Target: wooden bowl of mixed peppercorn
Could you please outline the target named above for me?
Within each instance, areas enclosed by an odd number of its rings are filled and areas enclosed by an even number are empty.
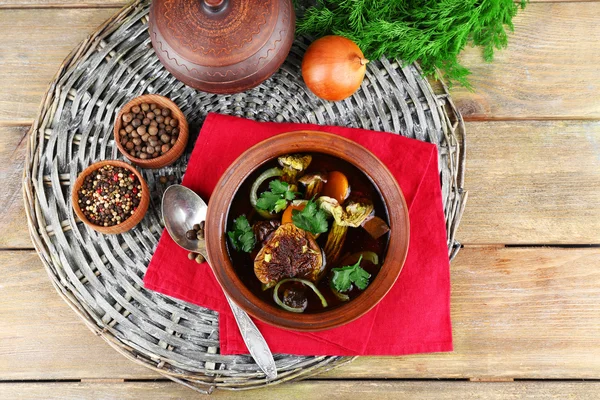
[[[116,234],[125,232],[131,229],[143,219],[149,204],[149,192],[146,182],[138,171],[132,165],[116,160],[108,160],[95,163],[86,168],[78,177],[73,187],[71,196],[73,209],[78,217],[87,225],[98,232],[106,234]]]
[[[114,128],[114,135],[116,144],[119,150],[124,156],[137,165],[146,168],[160,168],[172,164],[183,154],[188,140],[188,126],[185,116],[175,103],[164,96],[149,94],[134,98],[121,109],[115,121]]]

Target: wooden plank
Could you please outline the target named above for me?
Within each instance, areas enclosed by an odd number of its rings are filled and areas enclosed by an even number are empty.
[[[2,212],[0,216],[0,248],[31,248],[32,244],[28,233],[22,191],[22,179],[27,143],[26,138],[28,127],[0,127],[0,182],[2,182],[2,190],[0,190],[0,208]]]
[[[509,48],[498,52],[495,61],[489,65],[481,60],[480,49],[466,49],[463,60],[473,70],[472,81],[476,90],[473,94],[459,87],[452,94],[465,116],[472,119],[493,118],[507,119],[518,118],[600,118],[600,94],[596,82],[599,76],[598,67],[600,63],[600,35],[596,22],[600,17],[600,8],[596,3],[532,3],[516,19],[516,32],[511,36]],[[117,9],[41,9],[36,11],[5,9],[0,11],[0,35],[4,40],[0,69],[0,121],[30,123],[35,117],[41,97],[55,72],[69,51],[97,26],[117,11]]]
[[[35,11],[27,10],[0,10],[0,35],[3,39],[2,49],[0,57],[0,115],[0,121],[10,121],[11,123],[30,124],[36,115],[43,95],[62,62],[72,49],[96,28],[117,11],[116,9],[44,9]]]
[[[594,3],[545,3],[541,4],[531,4],[515,18],[515,33],[510,35],[508,49],[497,52],[493,63],[483,63],[480,49],[469,48],[463,53],[462,61],[473,72],[470,79],[475,89],[474,94],[463,88],[457,88],[451,93],[466,119],[561,118],[600,118],[600,91],[598,85],[600,74],[600,30],[597,25],[600,15],[600,7]]]
[[[256,390],[237,392],[218,390],[212,393],[211,398],[218,399],[276,400],[286,398],[324,400],[347,399],[379,400],[384,399],[423,400],[484,399],[488,400],[513,399],[589,399],[596,398],[600,386],[599,382],[524,382],[502,383],[483,383],[440,381],[367,381],[352,382],[312,381],[278,385]],[[97,383],[0,383],[0,397],[7,398],[48,399],[48,392],[57,398],[66,400],[87,398],[132,400],[199,399],[199,394],[185,387],[172,382],[161,381],[159,382],[128,382],[119,384]]]
[[[159,376],[144,367],[133,363],[118,353],[100,338],[94,335],[59,296],[54,289],[36,253],[29,251],[0,251],[0,312],[2,323],[0,327],[0,380],[15,379],[66,379],[103,378],[155,378]],[[0,398],[15,398],[1,395]]]
[[[22,9],[61,8],[83,9],[86,8],[120,8],[128,4],[128,2],[121,0],[103,0],[99,1],[91,0],[80,0],[76,1],[68,0],[0,0],[0,9]]]
[[[457,237],[462,243],[471,244],[509,243],[516,244],[543,244],[600,243],[600,121],[498,121],[467,123],[468,150],[465,188],[470,192],[466,209]],[[32,248],[25,222],[20,183],[24,160],[25,143],[22,139],[26,129],[19,127],[0,127],[0,178],[9,184],[0,193],[0,207],[5,210],[0,220],[5,229],[0,230],[0,248]]]
[[[600,249],[518,248],[471,248],[465,247],[451,266],[452,290],[451,304],[453,325],[454,349],[453,353],[416,355],[401,357],[368,357],[360,358],[348,365],[324,375],[325,377],[354,378],[372,377],[383,378],[561,378],[600,378],[600,290]]]
[[[469,200],[456,238],[464,243],[555,244],[600,244],[600,121],[521,121],[503,122],[467,123],[467,162],[465,187],[469,192]]]
[[[516,248],[467,248],[463,249],[452,265],[452,313],[455,351],[451,353],[418,355],[399,357],[364,357],[322,376],[339,379],[358,378],[479,378],[555,378],[596,379],[600,378],[600,265],[600,249]],[[0,380],[148,378],[156,376],[125,359],[86,329],[76,316],[55,292],[34,253],[26,251],[0,252],[0,274],[2,278],[0,294],[0,314],[3,322],[0,326]]]
[[[38,0],[0,0],[0,9],[17,9],[62,8],[119,8],[128,5],[129,1],[117,0]]]

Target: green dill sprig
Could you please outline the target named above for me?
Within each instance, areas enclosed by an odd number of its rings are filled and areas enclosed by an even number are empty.
[[[367,58],[376,60],[382,56],[392,59],[399,59],[408,64],[418,60],[425,75],[435,75],[437,70],[441,70],[445,79],[451,84],[457,82],[466,87],[471,88],[467,78],[470,72],[458,61],[458,56],[467,44],[483,47],[483,57],[487,62],[493,59],[494,50],[505,48],[508,42],[506,30],[513,31],[512,19],[516,15],[519,5],[510,0],[318,0],[316,6],[308,7],[297,23],[297,33],[320,37],[329,34],[345,36],[357,43]],[[297,9],[303,10],[306,5],[314,2],[296,0]],[[520,7],[524,8],[526,1],[521,0]]]

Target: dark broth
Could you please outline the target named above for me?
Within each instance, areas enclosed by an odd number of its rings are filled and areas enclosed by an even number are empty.
[[[317,286],[328,302],[328,308],[323,308],[317,296],[307,287],[305,293],[308,300],[307,313],[323,312],[339,306],[345,303],[337,298],[330,289],[331,269],[344,266],[340,262],[349,255],[362,251],[374,251],[379,257],[378,267],[366,261],[361,262],[361,267],[371,274],[369,285],[373,282],[383,262],[387,248],[389,233],[376,240],[371,237],[363,228],[353,228],[349,227],[338,265],[326,265],[326,272]],[[389,223],[387,212],[380,193],[368,177],[361,171],[353,165],[343,160],[321,153],[311,153],[312,160],[307,173],[321,171],[327,172],[334,171],[340,171],[347,177],[352,193],[360,193],[374,203],[374,214]],[[249,253],[235,251],[227,239],[227,248],[233,265],[242,281],[253,293],[266,302],[276,306],[273,297],[273,289],[262,290],[261,283],[254,273],[254,260],[261,247],[258,243],[253,252]],[[240,187],[233,200],[227,218],[227,230],[231,230],[233,226],[233,220],[242,214],[246,215],[251,225],[263,219],[253,208],[250,203],[250,190],[253,183],[261,173],[270,168],[278,166],[277,158],[264,164],[253,173],[249,177]],[[323,248],[326,242],[328,233],[323,233],[317,240],[318,245]],[[350,297],[350,301],[361,293],[357,288],[353,288],[350,292],[346,293]],[[285,289],[295,283],[281,284],[279,291],[280,299]],[[266,182],[257,193],[268,190]],[[303,186],[299,183],[299,191],[303,191]],[[333,221],[329,219],[329,229]]]

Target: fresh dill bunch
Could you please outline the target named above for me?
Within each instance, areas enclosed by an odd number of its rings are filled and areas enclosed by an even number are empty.
[[[459,63],[458,57],[463,48],[468,44],[482,47],[484,60],[489,61],[493,59],[494,50],[506,47],[508,42],[506,29],[513,31],[512,18],[516,15],[519,5],[510,0],[323,0],[311,1],[295,0],[295,5],[300,12],[297,24],[297,33],[320,37],[329,34],[341,35],[355,41],[367,58],[377,59],[383,56],[393,59],[399,59],[406,63],[418,61],[426,75],[435,75],[437,70],[441,70],[445,79],[451,84],[457,82],[466,87],[471,88],[467,78],[470,71]],[[521,0],[520,5],[523,9],[527,0]]]

